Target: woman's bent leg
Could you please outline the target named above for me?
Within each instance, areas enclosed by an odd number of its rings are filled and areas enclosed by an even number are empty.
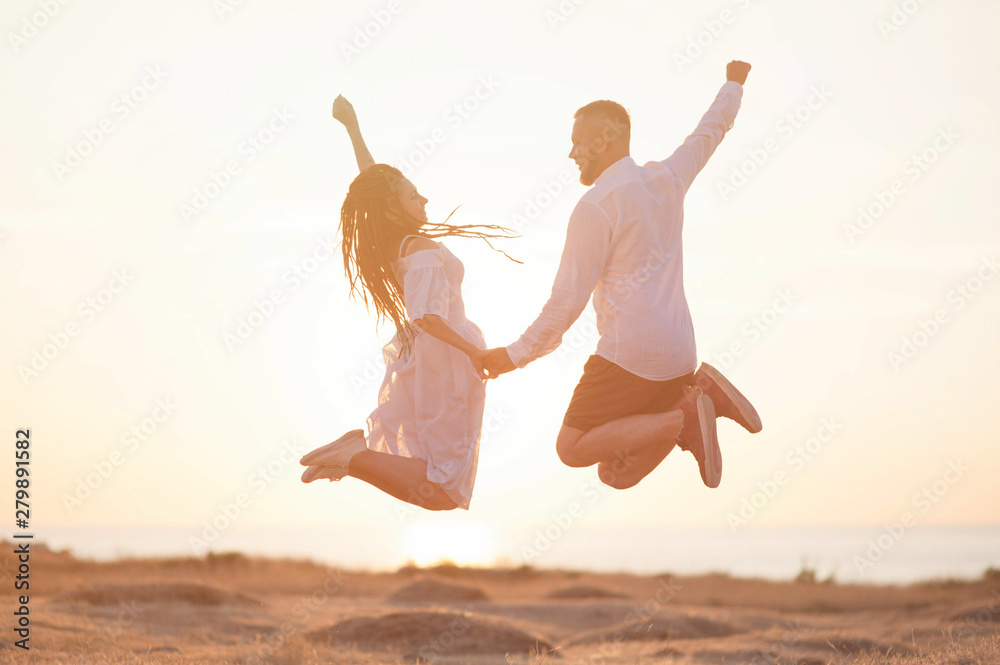
[[[427,465],[424,460],[367,450],[359,453],[352,458],[349,465],[349,475],[369,484],[396,498],[429,510],[451,510],[459,507],[438,484],[430,482],[427,478]]]

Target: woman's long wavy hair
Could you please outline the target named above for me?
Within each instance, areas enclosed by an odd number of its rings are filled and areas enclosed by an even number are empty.
[[[369,312],[374,305],[378,323],[391,319],[401,340],[403,352],[410,348],[413,332],[405,314],[402,286],[396,278],[391,264],[397,259],[392,242],[398,235],[388,213],[401,214],[396,187],[404,177],[398,169],[385,164],[374,164],[364,169],[351,184],[341,210],[340,229],[345,271],[350,287],[351,296],[361,298]],[[452,236],[479,238],[489,243],[489,238],[506,238],[514,236],[512,230],[496,225],[452,225],[448,223],[450,216],[442,223],[425,223],[419,234],[429,238]]]

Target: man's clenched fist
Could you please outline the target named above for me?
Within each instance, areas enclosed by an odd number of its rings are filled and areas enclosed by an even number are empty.
[[[727,80],[737,82],[741,85],[744,85],[748,74],[751,68],[750,64],[740,61],[734,60],[727,64]]]

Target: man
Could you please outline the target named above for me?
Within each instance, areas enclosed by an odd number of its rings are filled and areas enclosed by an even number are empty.
[[[599,464],[599,478],[608,485],[621,489],[633,486],[654,469],[676,445],[696,456],[704,484],[717,488],[721,477],[721,456],[715,430],[716,415],[732,418],[752,432],[761,431],[760,420],[752,405],[715,368],[703,363],[698,371],[693,327],[683,288],[682,242],[683,196],[734,122],[750,65],[736,60],[727,65],[727,80],[695,130],[668,159],[639,166],[629,157],[630,119],[624,108],[612,101],[596,101],[577,110],[571,138],[573,145],[569,155],[580,167],[580,182],[589,187],[570,216],[565,246],[550,297],[538,318],[513,345],[490,350],[484,364],[491,377],[520,368],[556,349],[593,294],[600,340],[571,399],[555,446],[562,462],[574,468]]]

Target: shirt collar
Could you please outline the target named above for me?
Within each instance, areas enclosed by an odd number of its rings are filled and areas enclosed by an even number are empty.
[[[636,165],[632,157],[627,155],[611,165],[596,178],[593,185],[599,184],[602,180],[609,178],[613,174],[632,167]]]

